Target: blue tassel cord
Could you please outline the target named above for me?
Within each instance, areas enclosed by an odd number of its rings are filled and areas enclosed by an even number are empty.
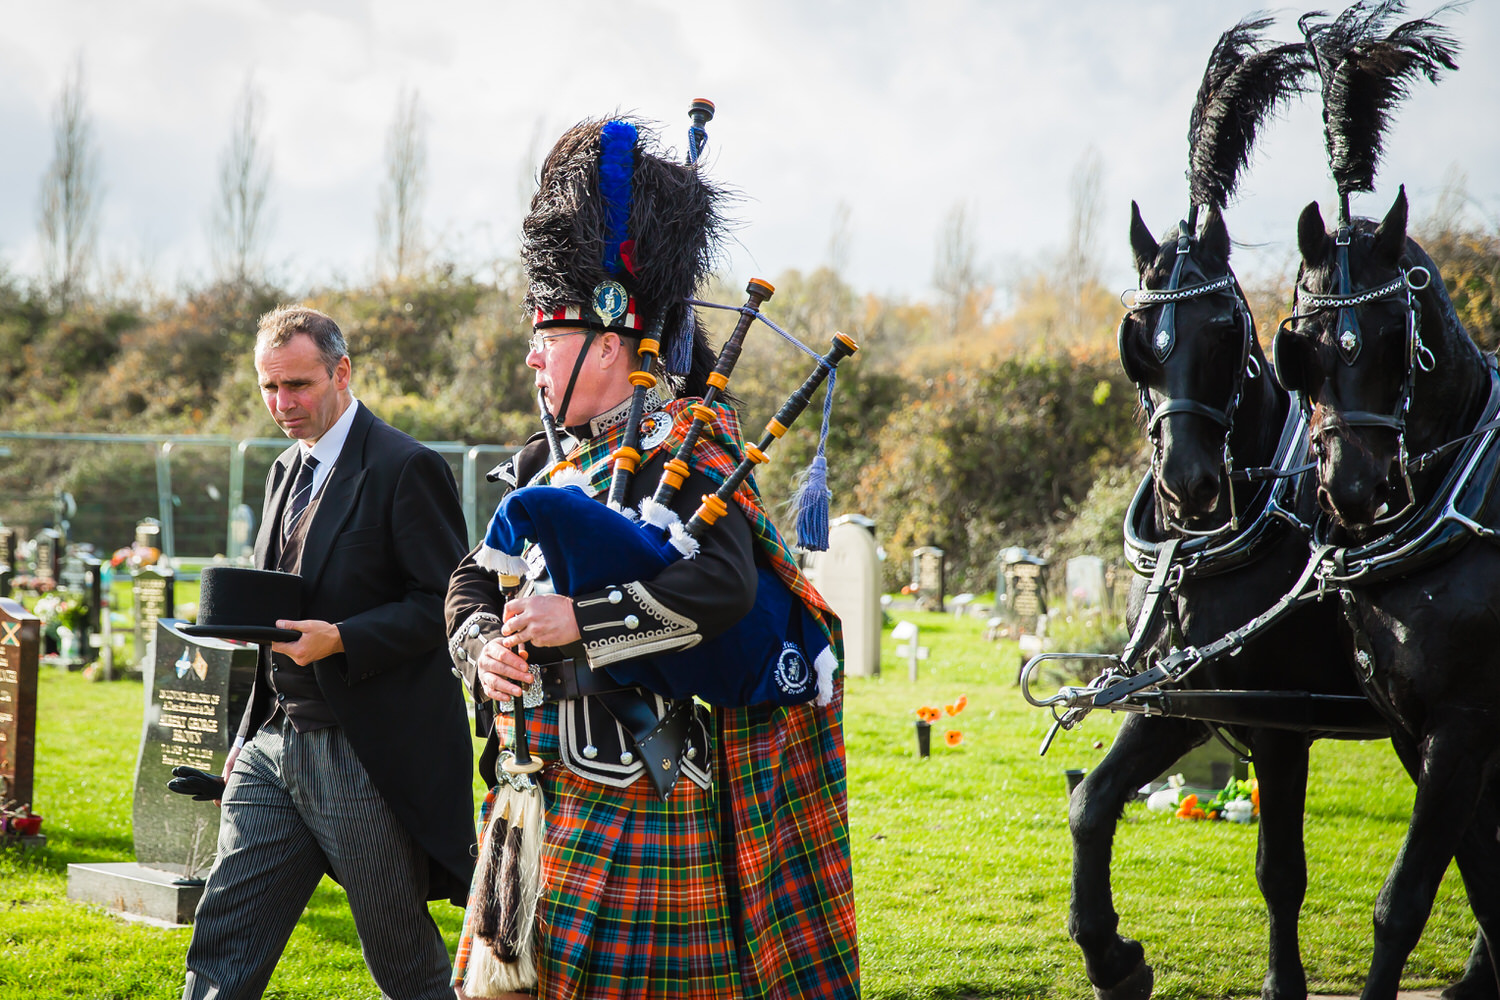
[[[815,457],[805,473],[794,500],[798,512],[796,522],[799,548],[810,551],[826,551],[828,547],[831,492],[827,485],[826,445],[828,436],[836,373],[830,369],[827,380],[820,438]]]
[[[696,319],[691,308],[684,308],[683,320],[676,334],[667,341],[662,359],[668,372],[674,375],[687,375],[691,369]]]

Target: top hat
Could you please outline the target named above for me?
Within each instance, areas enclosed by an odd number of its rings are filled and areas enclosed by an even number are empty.
[[[301,576],[292,573],[227,566],[211,566],[203,569],[200,580],[199,616],[196,624],[179,628],[183,634],[265,644],[297,641],[302,632],[275,627],[275,620],[301,619]]]

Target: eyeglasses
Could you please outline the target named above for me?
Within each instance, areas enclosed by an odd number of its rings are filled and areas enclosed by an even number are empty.
[[[588,330],[573,330],[562,332],[545,334],[541,333],[534,333],[529,340],[529,352],[534,353],[541,353],[550,341],[566,337],[588,333]]]

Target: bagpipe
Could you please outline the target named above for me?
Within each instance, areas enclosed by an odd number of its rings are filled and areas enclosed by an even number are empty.
[[[759,308],[775,293],[771,283],[752,278],[744,305],[733,307],[686,297],[682,305],[738,311],[738,321],[717,356],[701,401],[691,406],[692,419],[653,492],[635,512],[624,505],[642,458],[641,431],[648,395],[659,382],[653,371],[662,348],[663,307],[640,338],[622,444],[610,457],[612,473],[603,504],[589,493],[588,478],[569,463],[543,393],[538,399],[552,461],[545,485],[526,486],[509,493],[495,513],[475,561],[503,576],[530,576],[524,553],[534,544],[541,551],[554,592],[573,597],[653,577],[678,560],[696,557],[700,538],[725,514],[744,482],[827,382],[822,433],[814,462],[803,485],[799,531],[805,548],[826,549],[828,494],[824,453],[835,371],[839,363],[858,349],[853,340],[839,333],[821,356],[763,315]],[[788,582],[797,579],[789,553],[783,558],[757,559],[756,601],[750,613],[726,631],[683,651],[639,656],[598,667],[622,685],[637,685],[673,701],[696,697],[724,707],[830,701],[837,661],[830,630]],[[758,319],[816,360],[811,373],[783,403],[757,443],[742,445],[731,433],[719,434],[716,446],[738,463],[684,524],[671,505],[694,467],[693,452],[716,421],[716,406],[739,359],[748,330]],[[701,99],[691,105],[687,165],[697,169],[714,105]],[[747,500],[747,514],[759,517],[758,500]]]
[[[757,443],[744,445],[743,457],[714,493],[706,495],[687,523],[682,523],[670,505],[690,470],[693,450],[715,418],[713,395],[727,384],[751,320],[760,317],[758,306],[774,291],[768,283],[752,279],[740,322],[720,353],[704,402],[691,406],[692,419],[654,494],[643,501],[639,513],[625,509],[622,504],[640,459],[637,408],[655,382],[648,369],[657,344],[651,337],[643,339],[635,384],[625,442],[615,454],[608,504],[599,502],[581,484],[525,486],[506,496],[497,511],[476,561],[499,573],[520,575],[525,570],[524,551],[533,544],[541,549],[555,593],[575,596],[638,580],[649,580],[675,562],[697,555],[699,539],[727,512],[735,494],[757,466],[769,462],[767,451],[795,422],[839,363],[858,349],[853,340],[839,333],[800,386],[785,400]],[[774,568],[757,563],[756,602],[749,613],[729,629],[682,652],[635,657],[600,667],[623,685],[638,685],[670,699],[700,698],[714,705],[736,707],[760,704],[786,705],[830,698],[838,659],[823,625]]]

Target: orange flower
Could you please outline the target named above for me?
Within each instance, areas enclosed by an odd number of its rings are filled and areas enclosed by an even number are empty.
[[[967,699],[966,695],[961,695],[955,703],[946,705],[945,710],[949,716],[954,716],[963,710],[967,704]]]
[[[941,713],[938,709],[926,706],[917,709],[917,714],[920,720],[929,724],[936,721],[941,717]]]
[[[963,739],[962,733],[957,730],[948,730],[945,735],[946,744],[951,747],[959,745]]]

